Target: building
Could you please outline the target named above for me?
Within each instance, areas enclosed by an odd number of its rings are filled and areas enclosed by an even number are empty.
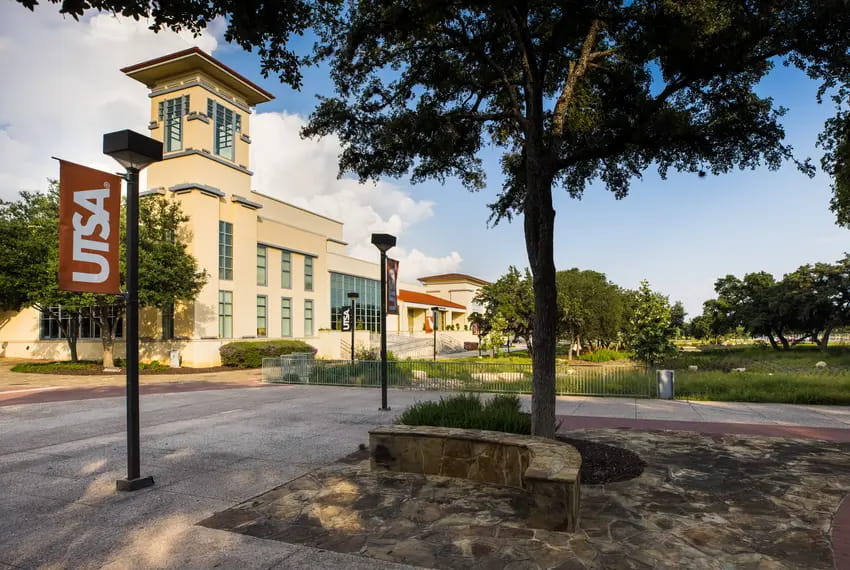
[[[190,252],[210,277],[196,301],[162,313],[144,308],[141,318],[142,360],[167,360],[169,352],[178,350],[185,365],[204,366],[219,364],[218,348],[224,343],[242,339],[301,338],[318,348],[320,357],[339,358],[345,341],[340,333],[339,311],[349,303],[348,292],[358,292],[356,323],[364,332],[358,342],[369,343],[368,332],[380,331],[379,264],[347,256],[342,223],[252,190],[249,157],[251,109],[272,99],[272,95],[196,47],[126,67],[120,71],[150,88],[150,136],[163,142],[164,159],[146,168],[148,189],[141,196],[159,195],[179,202],[189,219],[186,229]],[[465,330],[473,293],[486,282],[460,273],[422,278],[422,284],[401,285],[399,315],[387,317],[388,332],[423,333],[426,314],[434,307],[441,308],[439,329]],[[52,319],[30,309],[0,319],[0,356],[59,359],[68,357],[66,345]],[[99,359],[101,347],[96,326],[83,318],[79,346],[80,358]],[[123,348],[118,342],[115,355],[121,356]]]

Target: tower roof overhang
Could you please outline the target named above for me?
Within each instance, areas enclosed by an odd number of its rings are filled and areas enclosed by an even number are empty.
[[[270,101],[274,99],[273,95],[222,63],[197,47],[187,49],[177,52],[122,68],[122,72],[151,88],[164,79],[199,70],[239,95],[251,106]]]

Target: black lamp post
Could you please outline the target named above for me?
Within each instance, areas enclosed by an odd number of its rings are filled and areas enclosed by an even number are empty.
[[[132,491],[154,485],[153,476],[140,477],[139,407],[139,332],[138,327],[139,297],[138,275],[139,171],[154,162],[162,160],[162,142],[129,130],[124,130],[103,135],[103,152],[118,161],[126,170],[127,194],[126,277],[127,281],[126,302],[126,397],[128,464],[127,477],[116,481],[118,491]]]
[[[360,295],[356,292],[349,292],[346,296],[350,299],[351,305],[351,320],[352,318],[351,327],[351,346],[350,351],[352,364],[354,364],[355,356],[355,339],[356,317],[356,301]]]
[[[432,312],[433,322],[432,330],[433,328],[433,360],[436,361],[437,359],[437,328],[438,316],[440,308],[435,306],[431,308]]]
[[[396,237],[389,234],[377,234],[373,233],[371,237],[371,243],[377,247],[381,253],[380,257],[381,293],[381,317],[380,321],[381,329],[381,390],[382,404],[380,410],[385,411],[389,411],[390,409],[387,404],[387,386],[388,382],[387,351],[386,347],[387,341],[386,325],[387,297],[387,284],[386,263],[387,259],[386,252],[396,245]]]

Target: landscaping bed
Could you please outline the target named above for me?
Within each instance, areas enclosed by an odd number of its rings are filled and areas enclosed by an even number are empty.
[[[124,374],[123,367],[119,372],[109,371],[104,371],[102,363],[90,361],[71,362],[65,361],[58,362],[28,362],[16,364],[11,368],[11,372],[65,375],[74,375],[87,376],[94,375],[111,376]],[[231,371],[234,369],[227,367],[188,368],[190,367],[172,368],[163,365],[152,366],[141,363],[139,373],[143,375],[172,374],[192,374]]]

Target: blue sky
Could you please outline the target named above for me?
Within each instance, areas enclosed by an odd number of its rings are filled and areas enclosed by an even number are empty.
[[[766,270],[778,276],[808,262],[837,260],[849,249],[850,231],[837,227],[828,209],[830,180],[820,172],[811,180],[790,164],[773,173],[765,168],[705,177],[672,173],[665,181],[650,169],[641,180],[634,180],[629,197],[618,201],[598,183],[589,188],[581,200],[572,199],[561,189],[554,189],[556,216],[555,250],[557,268],[576,267],[601,271],[620,286],[634,288],[645,278],[657,290],[684,303],[691,317],[701,312],[701,303],[713,295],[713,280],[724,275]],[[495,280],[510,265],[527,266],[521,219],[487,228],[488,203],[493,201],[502,184],[497,151],[489,150],[483,156],[488,177],[487,189],[471,194],[452,179],[444,185],[434,182],[413,185],[402,179],[414,198],[435,201],[434,217],[407,230],[405,239],[430,252],[458,250],[463,258],[462,271]],[[814,144],[824,122],[833,112],[831,104],[816,105],[817,84],[795,69],[779,66],[761,84],[759,93],[790,109],[782,121],[786,131],[786,140],[795,147],[798,156],[819,160],[821,154]],[[315,106],[316,94],[331,94],[333,86],[324,68],[307,70],[301,92],[281,85],[275,78],[264,79],[260,74],[257,56],[226,47],[215,55],[278,96],[276,100],[264,106],[263,110],[282,110],[307,116]]]
[[[145,133],[148,105],[145,88],[119,73],[118,68],[182,49],[193,42],[276,95],[276,100],[258,107],[253,122],[252,166],[260,189],[343,220],[355,255],[372,256],[367,232],[386,230],[399,232],[398,256],[414,275],[457,270],[487,279],[495,279],[511,265],[527,266],[521,220],[487,228],[488,208],[502,186],[496,151],[483,154],[488,177],[487,189],[471,194],[453,180],[412,185],[405,179],[364,186],[333,179],[333,164],[338,148],[331,140],[316,144],[302,143],[295,134],[315,104],[315,94],[332,92],[326,69],[309,69],[301,92],[283,86],[274,78],[261,78],[258,57],[223,43],[220,24],[202,38],[150,33],[143,24],[103,15],[77,22],[57,16],[54,6],[41,6],[34,15],[15,3],[0,4],[0,73],[29,88],[0,90],[0,198],[10,198],[16,190],[43,188],[46,177],[57,176],[51,154],[102,168],[115,168],[100,153],[100,133],[130,127]],[[618,202],[600,186],[589,187],[582,200],[572,200],[563,190],[555,189],[556,224],[555,245],[557,267],[598,270],[623,287],[636,288],[642,278],[673,300],[682,300],[691,317],[700,312],[702,302],[713,295],[713,283],[719,276],[765,270],[780,276],[804,263],[838,260],[848,248],[848,230],[836,227],[828,208],[830,182],[823,174],[809,180],[790,165],[775,173],[764,169],[703,178],[673,174],[664,182],[652,171],[633,183],[630,196]],[[779,66],[760,88],[790,110],[783,120],[788,140],[801,157],[821,158],[813,144],[832,106],[815,104],[816,85],[797,71]]]

